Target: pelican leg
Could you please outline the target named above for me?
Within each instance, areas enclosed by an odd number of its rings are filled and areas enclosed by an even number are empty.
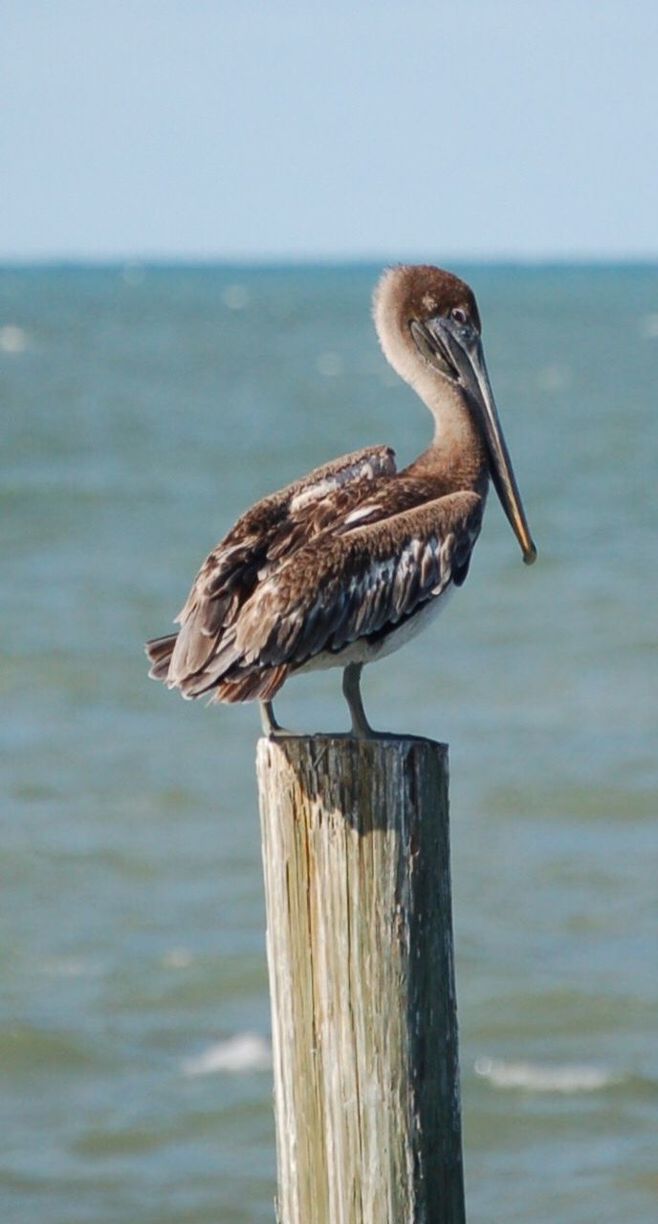
[[[283,738],[291,734],[293,734],[280,725],[274,714],[273,701],[259,701],[262,728],[263,734],[269,739]]]
[[[366,738],[371,737],[375,734],[366,717],[360,690],[360,680],[363,664],[357,663],[350,663],[344,668],[343,677],[343,693],[347,701],[350,712],[352,724],[352,735],[358,738]]]

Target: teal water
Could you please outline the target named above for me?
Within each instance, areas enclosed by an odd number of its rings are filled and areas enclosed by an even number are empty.
[[[203,556],[250,501],[333,456],[372,442],[391,442],[405,463],[427,442],[430,418],[383,362],[369,321],[369,294],[378,269],[153,269],[3,270],[0,276],[0,393],[3,402],[1,648],[3,799],[1,820],[0,1215],[6,1224],[232,1224],[273,1219],[274,1164],[263,907],[253,762],[258,726],[255,709],[193,706],[147,680],[142,641],[167,629]],[[657,669],[656,458],[658,451],[658,268],[463,268],[480,300],[490,372],[541,560],[529,571],[493,498],[468,581],[434,628],[364,678],[366,704],[374,725],[447,739],[451,746],[453,872],[467,1188],[470,1224],[601,1224],[658,1219],[658,956],[656,950]],[[278,710],[286,724],[314,730],[346,725],[337,673],[321,673],[289,684]]]

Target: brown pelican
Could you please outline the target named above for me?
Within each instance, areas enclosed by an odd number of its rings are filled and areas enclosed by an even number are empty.
[[[334,460],[252,506],[206,558],[178,618],[179,632],[147,643],[152,675],[191,699],[207,694],[226,703],[260,700],[265,733],[283,733],[274,717],[272,699],[290,675],[311,669],[340,666],[355,737],[372,735],[359,692],[362,666],[390,654],[429,623],[452,589],[462,586],[481,525],[490,476],[528,564],[536,555],[500,425],[484,359],[477,304],[470,288],[454,275],[431,266],[397,266],[384,273],[374,294],[374,320],[382,350],[395,371],[415,390],[435,418],[435,435],[428,449],[399,473],[392,449],[378,445]]]

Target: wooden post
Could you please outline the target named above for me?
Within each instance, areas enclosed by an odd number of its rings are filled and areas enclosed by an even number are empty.
[[[267,948],[271,992],[278,1169],[278,1218],[281,1224],[464,1224],[456,1004],[454,982],[449,851],[447,747],[428,740],[395,737],[361,740],[337,736],[299,737],[275,741],[260,739],[257,757],[267,914]]]

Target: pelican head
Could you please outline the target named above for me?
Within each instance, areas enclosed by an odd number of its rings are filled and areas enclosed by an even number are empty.
[[[481,323],[475,296],[467,284],[449,272],[427,265],[403,266],[388,269],[380,279],[374,295],[374,317],[377,334],[385,356],[399,375],[416,390],[439,419],[443,410],[467,411],[485,441],[491,476],[503,508],[519,542],[525,563],[532,564],[537,554],[530,533],[499,419],[487,371],[480,333]]]

